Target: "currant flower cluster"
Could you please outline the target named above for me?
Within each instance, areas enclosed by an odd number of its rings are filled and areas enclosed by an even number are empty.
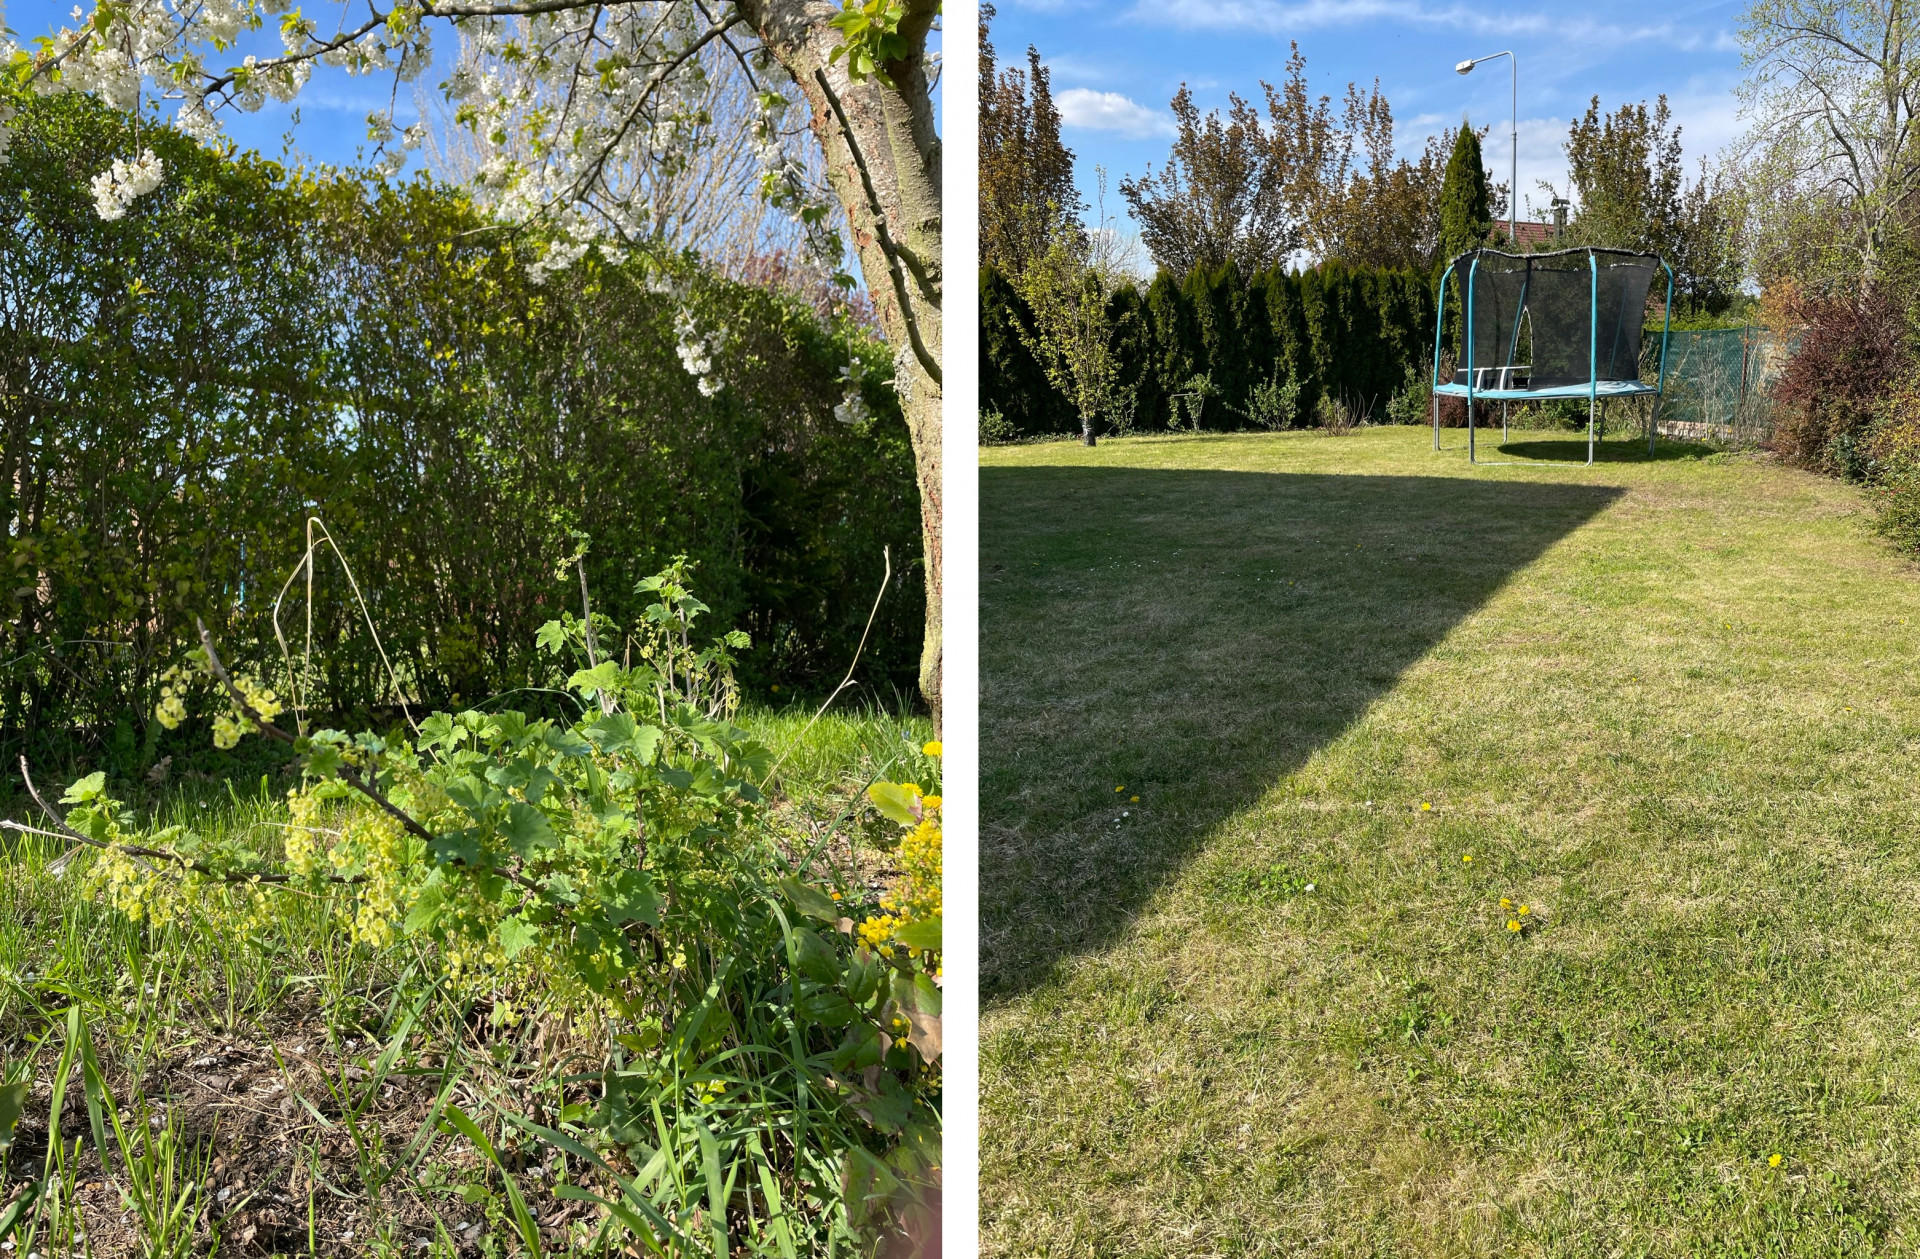
[[[133,162],[116,159],[110,168],[93,177],[91,186],[96,211],[101,220],[112,221],[122,218],[135,200],[157,188],[164,177],[164,165],[149,147]]]
[[[216,716],[213,723],[213,740],[216,747],[223,750],[234,748],[242,736],[257,731],[258,726],[253,717],[236,706]],[[249,677],[239,676],[234,679],[234,688],[242,694],[253,711],[269,722],[283,710],[276,693]]]
[[[160,698],[155,710],[155,719],[160,725],[169,730],[175,729],[187,718],[186,697],[192,674],[185,666],[177,664],[164,671],[160,679]]]

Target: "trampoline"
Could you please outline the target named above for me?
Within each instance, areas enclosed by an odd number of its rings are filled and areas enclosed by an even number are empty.
[[[1657,255],[1597,247],[1582,247],[1535,254],[1512,254],[1490,249],[1469,250],[1450,261],[1440,280],[1434,356],[1434,449],[1440,451],[1439,398],[1454,395],[1467,399],[1468,458],[1477,464],[1473,407],[1477,400],[1513,402],[1584,398],[1589,401],[1587,466],[1594,462],[1598,405],[1602,398],[1658,396],[1663,392],[1673,277],[1672,269]],[[1439,366],[1447,279],[1457,270],[1463,271],[1464,313],[1463,362],[1446,383],[1439,381]],[[1658,375],[1652,385],[1641,380],[1640,351],[1648,293],[1659,270],[1666,270],[1666,300]],[[1531,362],[1521,363],[1523,323],[1527,329]],[[1649,452],[1655,438],[1649,425]]]

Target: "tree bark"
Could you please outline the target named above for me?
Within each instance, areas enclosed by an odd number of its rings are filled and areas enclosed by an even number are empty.
[[[926,623],[919,685],[933,712],[936,735],[942,724],[941,346],[942,246],[941,145],[935,126],[925,59],[926,39],[938,8],[934,0],[907,0],[899,31],[912,51],[884,67],[892,87],[873,79],[852,83],[846,57],[829,62],[843,38],[829,22],[841,9],[827,0],[738,0],[738,7],[764,46],[779,60],[803,92],[811,110],[811,128],[825,152],[830,183],[842,207],[883,332],[894,349],[895,381],[912,442],[920,494],[925,564]]]

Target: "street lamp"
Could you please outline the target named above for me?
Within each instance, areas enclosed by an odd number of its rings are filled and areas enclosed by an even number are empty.
[[[1508,57],[1513,73],[1513,105],[1511,138],[1512,144],[1511,155],[1512,159],[1509,195],[1509,225],[1510,247],[1517,249],[1517,204],[1518,198],[1517,175],[1517,59],[1511,51],[1504,51],[1483,57],[1459,62],[1455,67],[1457,74],[1467,75],[1480,63],[1504,57]]]

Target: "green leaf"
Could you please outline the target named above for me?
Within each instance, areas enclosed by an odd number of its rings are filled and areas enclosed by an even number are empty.
[[[844,915],[840,905],[825,892],[788,875],[778,880],[778,885],[787,898],[802,914],[823,922],[836,923]]]
[[[104,794],[105,775],[103,771],[97,771],[79,780],[69,787],[61,798],[61,803],[70,804],[87,804]]]
[[[632,921],[639,921],[658,926],[659,899],[650,878],[644,871],[628,870],[621,872],[602,888],[601,898],[610,922],[617,924]]]
[[[305,773],[316,778],[334,778],[344,763],[344,758],[339,748],[325,744],[311,744],[304,767]]]
[[[901,825],[910,827],[915,826],[921,821],[918,794],[903,785],[883,781],[872,783],[867,792],[870,799],[883,815]]]
[[[542,625],[536,633],[536,645],[552,654],[558,654],[567,643],[567,631],[559,620],[551,620]]]
[[[577,671],[569,679],[569,687],[588,697],[601,692],[611,695],[616,694],[621,672],[619,665],[612,661],[603,661],[592,669]]]
[[[460,1134],[465,1136],[499,1171],[507,1192],[515,1221],[529,1252],[537,1259],[542,1255],[538,1227],[533,1221],[516,1182],[495,1149],[472,1119],[458,1105],[448,1105],[446,1113],[447,1119]]]
[[[531,859],[537,851],[557,845],[558,838],[545,814],[535,806],[515,801],[509,808],[505,833],[512,849],[524,859]]]
[[[942,929],[942,919],[937,917],[914,921],[894,930],[894,939],[907,946],[935,953],[941,949]]]
[[[0,1241],[9,1238],[18,1228],[36,1201],[42,1185],[41,1180],[29,1181],[19,1196],[0,1209]]]
[[[498,938],[504,953],[510,958],[515,956],[538,941],[538,930],[535,925],[518,916],[503,918],[498,927]]]
[[[435,857],[441,863],[458,863],[471,867],[481,865],[482,851],[477,831],[470,828],[438,835],[427,845]]]
[[[585,729],[590,739],[604,752],[614,752],[624,750],[636,733],[636,723],[631,714],[624,712],[603,713],[585,725]]]
[[[25,1108],[29,1096],[30,1082],[24,1079],[0,1087],[0,1156],[11,1146],[15,1128]]]
[[[862,1228],[869,1220],[878,1217],[892,1197],[901,1187],[901,1183],[891,1170],[875,1156],[857,1144],[848,1149],[843,1164],[842,1176],[843,1202],[849,1225],[856,1229]]]
[[[403,928],[408,935],[429,931],[436,924],[446,904],[446,889],[440,870],[436,867],[421,887],[413,905],[409,910],[403,922]]]
[[[454,778],[445,785],[444,789],[451,800],[471,815],[478,819],[498,797],[481,778],[470,774]]]

